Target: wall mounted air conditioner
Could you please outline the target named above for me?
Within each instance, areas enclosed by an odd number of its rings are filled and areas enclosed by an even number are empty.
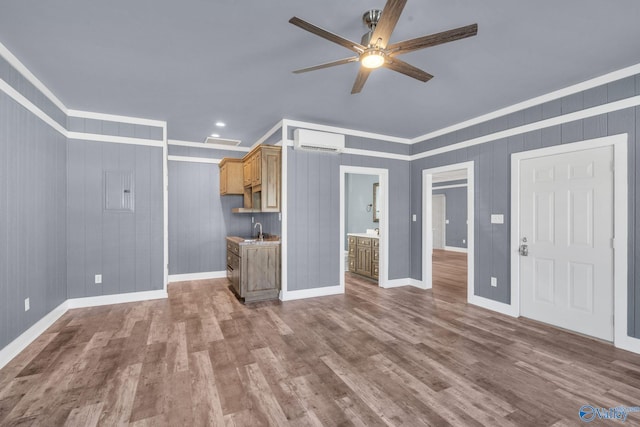
[[[322,132],[305,129],[294,129],[294,149],[299,149],[338,153],[344,150],[345,146],[345,136],[341,134]]]

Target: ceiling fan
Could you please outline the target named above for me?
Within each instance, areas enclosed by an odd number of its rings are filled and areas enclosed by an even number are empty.
[[[316,26],[297,17],[290,18],[290,23],[330,41],[338,44],[354,52],[355,56],[310,67],[293,71],[297,74],[359,61],[361,65],[351,92],[352,94],[359,93],[362,89],[371,71],[376,68],[383,67],[406,75],[424,82],[432,79],[432,75],[397,58],[398,55],[441,44],[477,35],[477,24],[470,25],[438,33],[390,44],[389,39],[405,6],[407,0],[388,0],[382,11],[376,9],[365,12],[363,16],[363,22],[368,26],[369,30],[362,38],[361,43],[354,42]]]

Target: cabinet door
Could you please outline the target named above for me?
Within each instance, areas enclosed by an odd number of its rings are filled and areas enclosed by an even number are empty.
[[[251,186],[252,178],[251,171],[252,173],[251,162],[251,158],[250,158],[243,160],[243,183],[244,187]]]
[[[262,197],[262,211],[268,211],[275,212],[280,210],[281,174],[281,154],[279,150],[275,151],[269,150],[262,153],[261,158],[262,167],[267,169],[262,171],[263,183],[261,179]]]
[[[242,275],[243,289],[243,296],[248,296],[252,293],[271,290],[279,290],[279,273],[280,267],[279,252],[279,248],[274,246],[268,247],[257,245],[246,248],[242,258],[243,271]]]
[[[261,185],[262,178],[261,173],[262,175],[262,153],[259,151],[253,155],[252,176],[252,186],[256,186]]]
[[[226,194],[227,190],[227,175],[228,169],[226,164],[220,167],[220,194],[222,195]]]
[[[368,276],[371,276],[371,267],[372,263],[371,256],[371,247],[367,247],[357,246],[356,267],[356,273]]]

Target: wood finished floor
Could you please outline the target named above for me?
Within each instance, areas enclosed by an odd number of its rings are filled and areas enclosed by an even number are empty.
[[[514,319],[465,304],[465,264],[460,255],[451,261],[450,270],[436,268],[433,292],[407,287],[386,290],[348,273],[346,295],[280,303],[273,302],[242,306],[227,288],[226,279],[171,284],[168,300],[71,310],[0,372],[0,425],[85,426],[101,425],[172,426],[341,425],[345,426],[420,425],[509,426],[581,425],[577,411],[584,403],[607,407],[640,405],[640,357],[606,344],[524,319]],[[631,414],[624,425],[639,425],[640,414]]]

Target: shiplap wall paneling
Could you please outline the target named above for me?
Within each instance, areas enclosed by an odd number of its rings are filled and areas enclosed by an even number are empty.
[[[19,72],[9,64],[4,57],[0,57],[0,78],[11,86],[55,121],[64,127],[66,122],[66,114],[61,110],[48,98],[43,94]]]
[[[465,187],[443,189],[433,186],[433,194],[440,194],[445,195],[446,205],[446,218],[449,222],[446,226],[446,246],[461,248],[467,248],[467,188]]]
[[[219,165],[205,163],[174,161],[169,161],[169,274],[186,274],[226,270],[226,239],[227,235],[248,236],[252,233],[251,214],[234,214],[230,211],[235,207],[242,207],[242,196],[219,196]]]
[[[3,93],[0,93],[0,321],[0,348],[5,346],[66,299],[66,187],[66,142],[65,138]],[[24,306],[25,297],[30,299],[30,310],[25,313]]]
[[[73,298],[163,289],[162,172],[162,152],[161,148],[103,142],[69,140],[68,146],[68,267],[69,273],[68,290],[69,298]],[[133,212],[105,210],[104,175],[106,171],[131,171],[133,175],[135,201]],[[102,284],[95,284],[95,274],[102,274]]]

